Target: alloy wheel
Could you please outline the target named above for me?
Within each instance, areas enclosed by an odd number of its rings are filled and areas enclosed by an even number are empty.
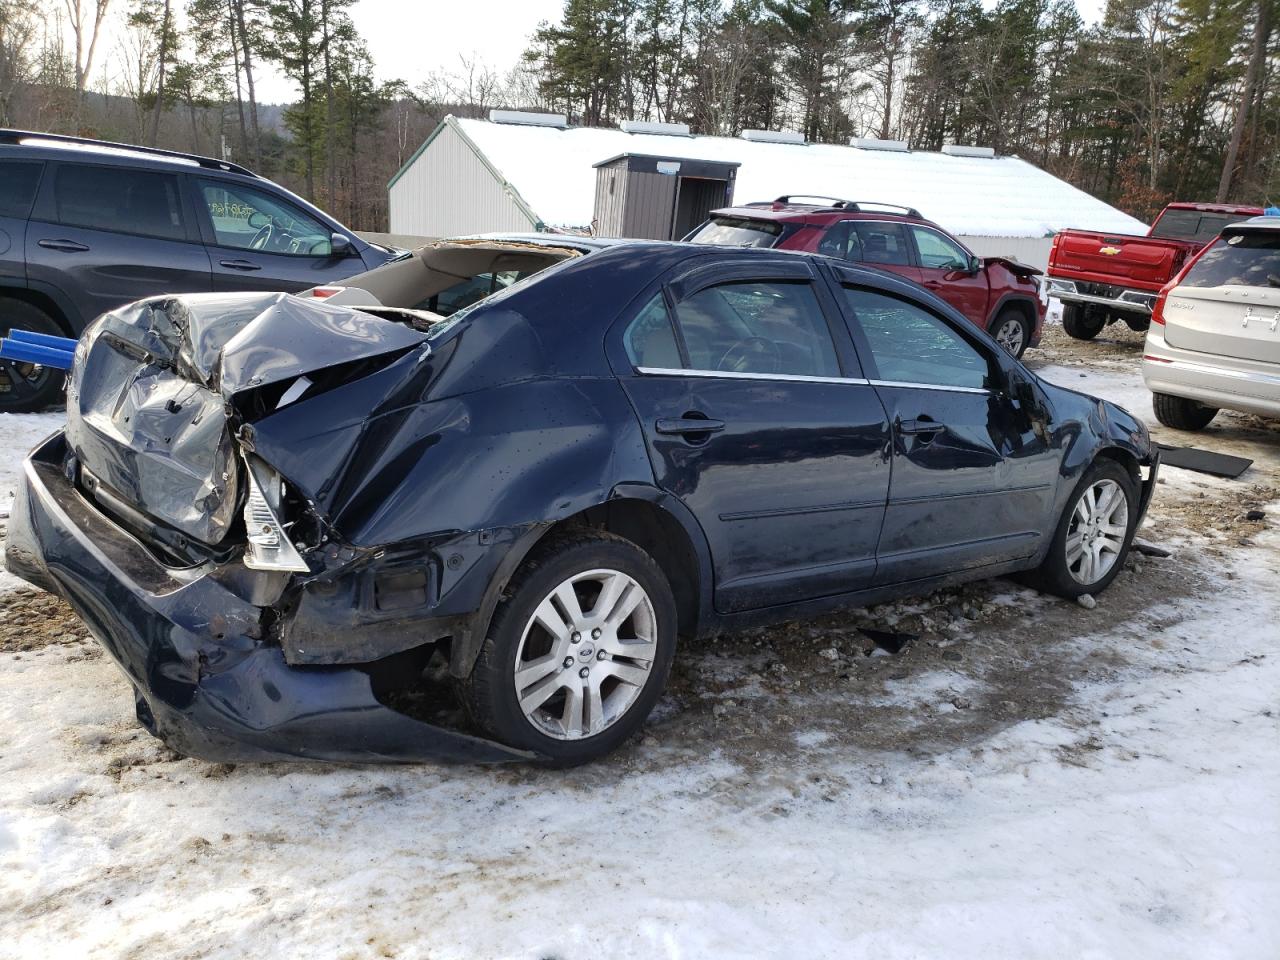
[[[1002,322],[995,331],[994,338],[1009,354],[1016,357],[1023,348],[1025,337],[1024,324],[1018,319],[1010,318]]]
[[[55,372],[50,368],[37,364],[7,360],[0,360],[0,408],[30,401],[43,389]]]
[[[1082,494],[1075,506],[1065,542],[1066,562],[1070,574],[1079,584],[1090,585],[1102,580],[1111,570],[1122,554],[1128,530],[1129,507],[1124,491],[1115,480],[1103,479],[1089,486]]]
[[[648,681],[657,650],[657,620],[652,601],[636,579],[614,569],[596,569],[577,574],[563,581],[542,600],[524,627],[515,658],[513,682],[521,711],[537,730],[559,740],[579,740],[596,735],[620,719],[635,702]]]

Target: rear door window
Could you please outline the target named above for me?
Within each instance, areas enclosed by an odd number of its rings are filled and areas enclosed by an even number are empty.
[[[980,389],[989,387],[989,360],[938,316],[904,300],[856,287],[845,287],[844,291],[850,314],[865,336],[879,379],[897,384]]]
[[[65,225],[97,230],[141,235],[173,240],[186,240],[177,176],[171,174],[138,170],[122,167],[106,167],[72,164],[59,164],[54,185],[56,221]]]
[[[683,366],[670,317],[663,297],[660,292],[646,305],[628,326],[624,334],[623,343],[629,358],[636,368],[659,369],[679,369]]]
[[[675,320],[686,347],[691,368],[695,370],[770,375],[840,377],[840,369],[830,330],[810,282],[749,281],[724,283],[697,291],[675,307]]]
[[[901,224],[888,222],[866,221],[849,221],[851,232],[848,242],[848,258],[873,265],[909,266],[911,262],[906,231]]]
[[[773,247],[783,235],[783,225],[777,222],[736,217],[714,217],[687,238],[689,242],[747,247]]]
[[[1280,230],[1251,233],[1239,233],[1215,241],[1194,264],[1183,279],[1182,284],[1191,287],[1216,287],[1230,285],[1265,287],[1280,287]]]
[[[0,163],[0,217],[24,219],[29,215],[36,193],[43,164],[38,162],[4,161]]]

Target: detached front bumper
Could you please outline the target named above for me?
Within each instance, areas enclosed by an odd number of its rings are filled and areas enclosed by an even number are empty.
[[[9,525],[6,564],[12,573],[65,598],[125,673],[135,690],[139,720],[179,753],[215,762],[296,759],[354,762],[427,761],[490,763],[533,758],[531,754],[412,719],[378,702],[367,674],[352,667],[290,667],[280,648],[264,640],[264,609],[245,602],[211,576],[212,568],[172,569],[161,564],[135,539],[99,512],[61,471],[66,443],[60,431],[35,450],[25,462]]]

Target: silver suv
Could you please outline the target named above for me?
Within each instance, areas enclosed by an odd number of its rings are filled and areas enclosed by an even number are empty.
[[[1210,423],[1220,408],[1280,418],[1280,216],[1264,216],[1229,225],[1163,290],[1157,300],[1146,339],[1142,368],[1144,381],[1153,394],[1154,411],[1161,424],[1178,429],[1199,431]]]

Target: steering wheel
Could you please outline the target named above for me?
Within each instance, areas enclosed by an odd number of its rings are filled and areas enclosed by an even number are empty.
[[[274,231],[273,224],[269,222],[261,227],[251,241],[250,245],[250,249],[260,250],[265,248],[272,236]]]
[[[763,337],[753,336],[742,340],[730,347],[725,353],[718,364],[717,369],[726,372],[759,372],[772,373],[777,372],[781,359],[781,354],[776,343]],[[767,369],[758,368],[753,360],[767,360]]]

